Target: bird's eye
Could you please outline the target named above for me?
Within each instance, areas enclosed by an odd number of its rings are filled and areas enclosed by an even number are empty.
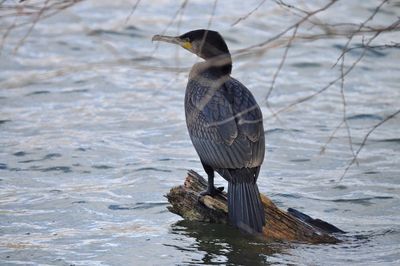
[[[193,47],[191,42],[189,38],[184,38],[182,43],[181,46],[186,49],[189,50],[191,50]]]

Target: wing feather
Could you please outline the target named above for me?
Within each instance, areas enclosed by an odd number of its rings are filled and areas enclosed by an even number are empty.
[[[202,162],[216,169],[234,169],[246,167],[253,167],[260,166],[263,160],[265,147],[264,136],[261,111],[250,91],[237,80],[230,78],[219,89],[214,89],[199,82],[193,79],[189,80],[186,92],[185,100],[186,120],[192,142]]]

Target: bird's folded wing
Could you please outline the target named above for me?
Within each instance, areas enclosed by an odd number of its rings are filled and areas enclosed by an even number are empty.
[[[190,84],[190,86],[198,86],[187,102],[187,121],[192,141],[202,161],[207,164],[215,168],[238,168],[260,166],[264,155],[264,138],[260,139],[260,132],[255,132],[261,128],[253,123],[246,123],[243,119],[247,120],[258,115],[257,111],[253,110],[246,113],[235,115],[235,109],[240,111],[242,107],[246,110],[246,106],[239,107],[234,105],[241,103],[232,101],[232,99],[238,101],[241,96],[239,94],[240,90],[231,90],[227,91],[227,87],[223,87],[217,90],[212,90],[211,88],[197,84]],[[255,103],[254,99],[248,91],[253,101],[247,99],[245,102],[249,104]],[[243,95],[247,96],[245,91]]]

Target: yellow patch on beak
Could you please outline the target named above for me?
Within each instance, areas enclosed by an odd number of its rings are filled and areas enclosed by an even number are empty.
[[[192,48],[192,44],[190,42],[186,41],[182,43],[182,47],[188,50],[191,50]]]

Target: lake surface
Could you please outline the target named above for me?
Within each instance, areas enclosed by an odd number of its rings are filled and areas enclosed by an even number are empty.
[[[266,156],[258,181],[260,191],[270,197],[281,209],[291,207],[332,223],[347,232],[338,245],[270,244],[245,236],[226,226],[188,222],[167,211],[165,195],[171,187],[182,184],[189,168],[204,173],[187,133],[183,108],[184,91],[190,66],[199,60],[182,49],[166,44],[151,43],[151,36],[165,31],[172,35],[208,26],[221,32],[233,52],[271,38],[299,19],[273,2],[267,1],[249,17],[232,26],[235,21],[255,8],[261,1],[219,1],[213,11],[213,2],[191,1],[179,12],[180,3],[173,1],[142,1],[130,16],[135,1],[85,1],[37,24],[19,48],[15,50],[30,28],[16,28],[5,38],[0,63],[0,265],[218,265],[287,265],[400,265],[400,116],[393,118],[374,131],[359,154],[357,167],[355,163],[341,180],[342,175],[352,158],[347,129],[343,126],[336,131],[324,154],[319,153],[344,117],[340,81],[313,99],[297,105],[273,118],[265,100],[274,74],[280,64],[284,48],[273,48],[262,54],[241,55],[234,57],[233,75],[251,90],[260,104],[265,118]],[[368,131],[400,107],[400,54],[398,49],[368,50],[364,58],[345,79],[346,113],[354,151],[358,149]],[[294,41],[268,100],[272,109],[277,111],[321,89],[340,75],[340,67],[332,68],[347,40],[343,38],[325,38],[317,41]],[[343,1],[334,4],[331,9],[318,15],[319,21],[361,23],[372,13],[377,1]],[[399,17],[400,5],[394,1],[383,6],[370,25],[389,25]],[[378,38],[372,44],[400,42],[398,31]],[[350,67],[363,51],[355,48],[345,56],[345,67]],[[318,33],[321,29],[306,24],[299,29],[299,34]],[[324,5],[325,1],[307,1],[305,9],[314,10]],[[13,20],[3,18],[2,33]],[[222,178],[217,178],[217,184],[227,186]]]

